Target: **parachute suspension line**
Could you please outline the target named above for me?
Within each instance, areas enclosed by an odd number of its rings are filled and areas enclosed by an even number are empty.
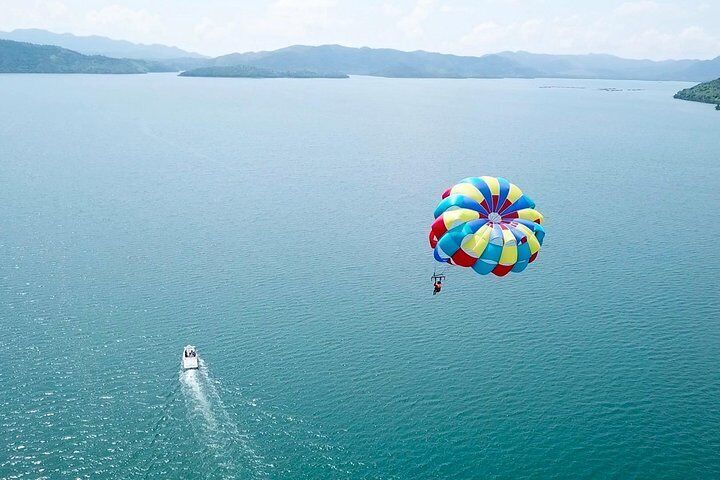
[[[431,277],[433,284],[434,284],[438,281],[442,282],[443,281],[444,281],[446,277],[444,268],[439,271],[435,268]]]

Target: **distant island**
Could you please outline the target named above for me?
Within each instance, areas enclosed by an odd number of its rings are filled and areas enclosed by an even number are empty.
[[[245,65],[237,65],[233,66],[218,66],[197,68],[181,72],[178,76],[191,77],[211,77],[234,78],[338,78],[349,78],[348,74],[332,73],[319,73],[307,70],[289,71],[284,71],[261,68]]]
[[[675,94],[673,98],[704,103],[716,104],[716,110],[720,110],[720,78],[709,82],[702,83],[693,87],[682,90]]]
[[[140,74],[152,71],[168,71],[165,67],[159,63],[141,60],[119,59],[96,55],[84,55],[74,51],[51,45],[37,45],[28,43],[5,40],[0,40],[0,73],[76,73],[99,74]]]

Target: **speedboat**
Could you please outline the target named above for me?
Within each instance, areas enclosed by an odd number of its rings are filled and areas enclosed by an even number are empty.
[[[187,345],[183,350],[182,359],[182,365],[184,370],[194,369],[198,369],[199,365],[197,353],[195,347],[191,345]]]

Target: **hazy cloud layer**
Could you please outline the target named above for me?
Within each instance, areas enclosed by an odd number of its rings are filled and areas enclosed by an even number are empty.
[[[272,49],[292,44],[340,43],[351,46],[389,47],[410,50],[420,49],[474,55],[507,50],[524,50],[547,53],[611,53],[632,58],[710,58],[720,55],[720,1],[664,0],[589,0],[581,2],[566,0],[368,0],[361,2],[342,0],[282,0],[260,1],[226,0],[155,0],[151,2],[134,0],[0,0],[0,31],[21,28],[42,28],[61,33],[96,34],[145,43],[163,43],[214,55],[238,51]]]

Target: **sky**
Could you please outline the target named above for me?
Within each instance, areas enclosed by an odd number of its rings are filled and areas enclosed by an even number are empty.
[[[41,28],[59,33],[94,34],[141,43],[162,43],[209,55],[273,49],[295,44],[315,45],[326,44],[396,48],[403,50],[424,50],[467,55],[479,55],[509,50],[522,50],[540,53],[565,54],[608,53],[630,58],[668,59],[673,58],[713,58],[720,55],[720,0],[329,0],[0,0],[0,32],[21,28]]]

